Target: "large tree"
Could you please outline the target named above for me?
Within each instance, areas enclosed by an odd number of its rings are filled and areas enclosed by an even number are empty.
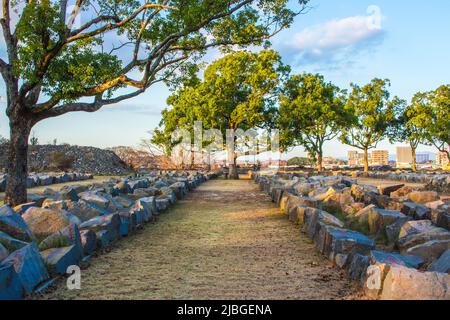
[[[345,108],[352,116],[349,122],[350,126],[342,131],[341,141],[346,144],[364,151],[364,173],[369,172],[368,152],[370,149],[375,148],[380,141],[388,137],[388,132],[389,128],[395,125],[395,114],[398,106],[403,101],[395,97],[391,100],[388,89],[390,85],[390,81],[386,79],[373,79],[370,83],[362,87],[354,84],[351,85],[352,89],[346,103]]]
[[[222,135],[223,142],[227,140],[227,132],[235,132],[239,129],[244,130],[263,128],[271,124],[269,115],[273,115],[273,108],[279,88],[280,80],[287,75],[289,68],[283,65],[280,56],[272,50],[263,50],[258,53],[239,51],[232,53],[212,63],[205,71],[203,81],[192,87],[182,88],[167,100],[172,108],[163,112],[163,118],[160,131],[165,132],[166,140],[172,132],[188,119],[202,122],[203,128],[208,129],[217,129]],[[236,165],[237,152],[230,143],[227,151],[230,155],[230,177],[237,179],[238,175]]]
[[[298,0],[299,8],[297,12],[287,8],[287,0],[158,0],[153,1],[123,0],[69,0],[53,1],[49,0],[23,1],[2,0],[2,11],[0,21],[6,53],[0,60],[0,70],[6,86],[7,100],[6,112],[10,125],[10,140],[6,202],[13,205],[26,201],[26,188],[28,141],[31,129],[38,121],[76,111],[94,112],[107,105],[111,105],[140,95],[155,83],[162,82],[176,83],[183,73],[192,69],[187,66],[212,47],[236,45],[261,45],[272,35],[291,24],[295,15],[300,12],[308,0]]]
[[[323,147],[324,143],[337,137],[341,130],[349,121],[349,116],[344,108],[345,98],[345,93],[336,86],[329,82],[325,82],[324,77],[318,74],[305,74],[301,75],[293,75],[284,85],[283,92],[280,96],[280,105],[278,123],[280,131],[280,141],[283,147],[286,148],[299,144],[303,146],[316,161],[318,172],[322,172]]]

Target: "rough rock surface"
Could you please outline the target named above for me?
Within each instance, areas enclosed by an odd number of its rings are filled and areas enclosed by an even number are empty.
[[[115,153],[111,151],[92,147],[61,145],[40,145],[30,147],[28,160],[29,170],[38,172],[52,169],[52,164],[51,155],[55,153],[61,153],[68,157],[73,158],[72,170],[76,171],[98,175],[117,175],[126,174],[131,171]],[[5,146],[0,146],[0,169],[5,168],[7,163],[7,150]]]
[[[383,283],[383,289],[381,295],[381,299],[386,300],[406,300],[450,300],[450,287],[448,286],[450,282],[450,275],[434,272],[420,272],[416,270],[399,266],[392,266],[389,271]]]

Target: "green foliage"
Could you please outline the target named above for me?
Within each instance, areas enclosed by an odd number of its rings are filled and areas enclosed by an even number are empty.
[[[413,97],[410,105],[404,107],[405,103],[399,104],[403,106],[398,114],[395,129],[390,134],[391,141],[398,141],[402,142],[406,141],[410,144],[412,148],[416,148],[421,143],[435,146],[439,151],[448,152],[446,148],[450,143],[450,85],[443,85],[433,91],[423,93],[419,92]]]
[[[44,93],[53,98],[66,102],[73,102],[89,94],[89,90],[106,83],[132,70],[125,67],[132,59],[133,47],[128,47],[128,57],[119,50],[103,51],[104,46],[111,47],[111,43],[104,43],[106,31],[121,37],[121,42],[128,42],[132,45],[140,41],[139,58],[149,57],[149,61],[155,62],[161,49],[164,57],[164,61],[185,56],[181,64],[173,65],[169,64],[159,70],[160,79],[173,86],[182,83],[192,75],[196,60],[206,53],[208,47],[220,46],[222,50],[229,50],[232,46],[245,47],[249,45],[260,45],[266,42],[269,37],[281,29],[289,26],[298,12],[287,6],[287,0],[256,1],[238,0],[234,1],[222,0],[207,1],[193,0],[172,0],[164,2],[165,8],[155,6],[139,11],[147,1],[128,0],[124,1],[106,0],[81,2],[81,12],[87,12],[83,17],[92,16],[93,12],[92,7],[96,8],[94,18],[106,17],[77,32],[68,22],[61,19],[60,1],[29,1],[21,9],[18,1],[11,1],[12,9],[22,11],[15,33],[17,40],[17,59],[13,62],[16,76],[25,83],[40,83]],[[114,91],[124,86],[123,82],[103,90],[109,98]],[[136,69],[145,70],[146,66],[132,61]],[[302,8],[308,1],[301,0],[297,3]],[[154,5],[163,3],[159,1]]]
[[[344,129],[341,136],[341,141],[344,143],[360,149],[370,149],[375,147],[383,139],[388,137],[389,129],[395,125],[395,117],[396,111],[404,102],[398,98],[390,99],[390,94],[388,90],[390,84],[390,80],[373,79],[370,83],[362,87],[352,84],[352,90],[348,98],[345,108],[352,116],[350,120],[351,127]]]
[[[33,131],[31,136],[30,139],[30,145],[35,146],[39,144],[38,138],[36,136],[34,131]]]
[[[425,95],[418,93],[412,98],[411,104],[407,105],[403,100],[399,109],[395,125],[389,133],[389,137],[391,141],[408,142],[412,148],[416,148],[419,144],[424,142],[426,137],[426,133],[422,125],[423,121],[428,121],[427,117],[426,107],[424,104]]]
[[[427,142],[435,146],[439,150],[448,154],[446,155],[450,158],[447,147],[450,145],[450,85],[442,85],[434,91],[427,93],[424,103],[424,110],[422,111],[423,115],[421,119],[417,121],[421,127],[425,129]]]
[[[304,157],[295,157],[290,159],[289,159],[287,163],[288,163],[288,166],[306,166],[313,165],[311,159]]]
[[[349,121],[350,116],[344,107],[345,92],[329,82],[325,82],[323,76],[316,74],[293,75],[286,83],[280,98],[280,105],[279,116],[277,123],[280,130],[280,142],[284,149],[300,144],[305,148],[312,157],[319,159],[322,157],[323,144],[327,141],[331,140],[337,136],[342,128],[346,126]]]
[[[258,53],[243,51],[234,52],[214,62],[206,68],[204,75],[204,80],[200,81],[196,76],[191,80],[190,85],[182,87],[171,95],[167,101],[171,108],[163,111],[160,126],[155,132],[152,142],[156,144],[164,144],[170,150],[170,139],[173,131],[184,128],[192,133],[194,121],[202,121],[204,129],[214,128],[219,129],[225,138],[226,129],[239,129],[247,130],[254,127],[263,127],[267,125],[269,116],[273,111],[276,95],[279,89],[279,82],[290,70],[281,63],[281,58],[276,52],[269,50],[263,50]]]
[[[56,48],[59,39],[66,33],[67,29],[65,25],[61,20],[58,11],[58,6],[48,1],[29,1],[22,11],[22,16],[16,27],[16,35],[18,43],[17,47],[18,59],[15,63],[15,67],[16,75],[25,80],[34,81],[39,81],[37,72],[47,53]]]

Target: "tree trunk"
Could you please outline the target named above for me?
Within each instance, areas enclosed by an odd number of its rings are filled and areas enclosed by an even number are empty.
[[[239,176],[237,168],[237,161],[236,154],[235,156],[234,154],[232,163],[230,163],[229,168],[229,179],[239,180]]]
[[[194,146],[195,145],[191,144],[190,149],[190,163],[189,168],[192,170],[196,169],[195,168],[195,151]]]
[[[8,152],[7,177],[7,182],[5,199],[5,203],[11,206],[15,206],[27,202],[27,195],[26,184],[28,173],[28,141],[32,125],[27,119],[19,115],[17,120],[10,120],[10,140]]]
[[[363,158],[364,164],[364,173],[367,175],[369,171],[369,167],[368,154],[368,150],[365,146],[364,151],[364,160]]]
[[[416,148],[413,146],[411,146],[412,158],[412,170],[413,172],[417,172],[416,155]]]
[[[318,152],[317,159],[317,169],[319,174],[322,173],[323,169],[323,156],[321,152]]]
[[[236,156],[234,141],[235,137],[231,137],[227,137],[227,144],[226,148],[227,154],[227,160],[229,168],[229,179],[239,180],[239,177],[236,164],[237,162],[237,154]]]

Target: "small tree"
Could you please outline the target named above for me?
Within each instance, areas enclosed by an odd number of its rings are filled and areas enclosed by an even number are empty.
[[[37,146],[39,144],[38,139],[36,136],[34,131],[33,130],[32,135],[30,139],[30,145],[35,146]]]
[[[333,139],[339,135],[341,128],[345,126],[349,121],[349,116],[344,107],[344,92],[334,85],[324,80],[323,76],[316,74],[305,74],[301,75],[294,75],[287,81],[283,89],[283,93],[280,97],[280,106],[278,124],[280,131],[280,141],[283,147],[286,148],[299,144],[303,146],[316,161],[317,169],[319,173],[323,171],[323,147],[324,143]]]
[[[427,143],[436,147],[441,152],[445,153],[450,162],[450,154],[449,150],[450,140],[450,85],[442,85],[434,91],[427,93],[423,103],[425,107],[423,111],[424,115],[419,123],[421,127],[425,130],[426,134],[425,134]]]
[[[9,140],[6,138],[0,135],[0,145],[5,145],[9,143]]]
[[[373,79],[370,83],[362,87],[352,84],[352,89],[345,106],[347,112],[352,115],[349,122],[349,127],[342,129],[341,141],[346,144],[364,151],[364,173],[369,172],[368,150],[376,147],[379,142],[388,136],[388,129],[395,124],[395,111],[401,100],[397,98],[390,100],[390,94],[388,90],[390,84],[390,80]]]
[[[50,154],[51,166],[62,171],[65,171],[72,168],[75,158],[72,156],[68,156],[62,152],[52,152],[54,153]]]
[[[398,114],[395,127],[393,125],[390,135],[390,141],[408,142],[411,148],[412,164],[412,171],[417,172],[416,151],[418,145],[425,142],[426,136],[426,131],[423,124],[429,121],[427,107],[424,103],[426,98],[426,95],[422,93],[417,93],[413,98],[410,105],[406,106],[406,101],[400,101],[399,104]]]

